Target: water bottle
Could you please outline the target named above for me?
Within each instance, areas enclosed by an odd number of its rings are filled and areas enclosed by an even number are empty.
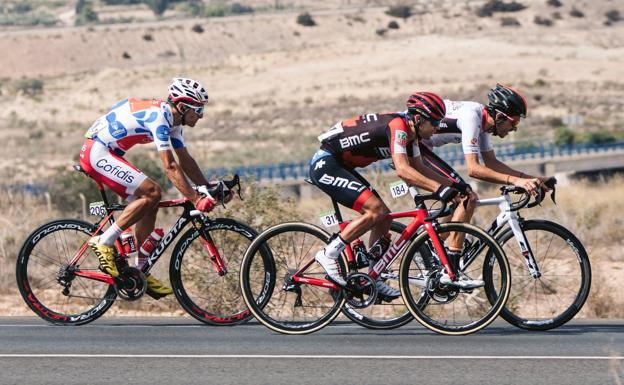
[[[125,254],[126,258],[131,258],[135,256],[137,251],[136,243],[136,239],[133,234],[131,228],[127,228],[127,229],[123,231],[120,237],[121,244]]]
[[[369,252],[370,256],[375,260],[379,259],[386,253],[390,246],[392,237],[390,233],[387,233],[381,237],[370,247]]]
[[[139,269],[142,268],[149,258],[152,253],[156,248],[160,241],[164,235],[164,231],[160,228],[156,228],[148,237],[143,243],[139,249],[137,260],[137,266]]]
[[[352,244],[352,248],[355,258],[356,263],[358,268],[369,266],[369,256],[367,252],[364,243],[360,239],[356,239]]]

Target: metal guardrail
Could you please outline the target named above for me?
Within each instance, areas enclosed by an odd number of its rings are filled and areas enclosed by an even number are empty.
[[[511,161],[533,159],[544,159],[562,156],[573,156],[585,154],[606,152],[614,150],[624,149],[624,141],[618,142],[595,144],[597,143],[583,143],[561,146],[551,143],[533,143],[521,142],[493,145],[498,159],[506,161]],[[265,165],[246,166],[227,168],[213,168],[205,171],[212,179],[235,173],[244,176],[251,176],[255,181],[271,180],[278,181],[299,180],[308,176],[308,160],[296,162],[287,162]],[[461,145],[449,145],[433,150],[452,166],[461,166],[466,164]],[[373,163],[368,169],[380,172],[390,171],[389,160]]]
[[[583,143],[564,146],[559,146],[553,143],[533,143],[521,142],[493,145],[498,159],[509,161],[535,159],[544,159],[562,156],[575,156],[584,154],[599,153],[624,149],[624,141],[618,142],[596,144],[592,143]],[[210,178],[214,179],[233,174],[250,177],[257,181],[288,181],[301,180],[308,176],[308,160],[296,162],[288,162],[266,165],[243,166],[239,167],[206,169],[206,173]],[[462,166],[466,162],[460,145],[450,145],[438,148],[434,151],[452,166]],[[0,186],[0,189],[16,192],[29,193],[33,195],[40,195],[45,193],[48,185],[35,183],[25,183]],[[373,164],[366,169],[375,172],[390,172],[390,160],[384,160]]]

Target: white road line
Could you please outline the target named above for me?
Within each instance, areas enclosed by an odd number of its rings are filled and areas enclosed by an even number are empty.
[[[282,359],[358,359],[381,360],[411,360],[434,359],[438,360],[447,359],[488,360],[624,360],[624,356],[478,356],[456,355],[432,356],[434,355],[380,355],[376,356],[366,355],[221,355],[183,354],[151,355],[141,354],[137,355],[127,354],[0,354],[0,358],[129,358],[152,359],[273,359],[277,358]]]

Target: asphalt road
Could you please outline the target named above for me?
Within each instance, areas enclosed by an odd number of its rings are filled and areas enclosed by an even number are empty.
[[[461,385],[474,384],[624,384],[624,321],[577,321],[553,331],[536,333],[522,331],[499,321],[478,334],[462,337],[447,337],[434,334],[413,323],[399,329],[388,331],[371,331],[346,322],[338,322],[315,334],[303,336],[285,336],[274,333],[256,323],[224,328],[205,326],[187,318],[114,318],[98,320],[86,326],[62,327],[49,325],[36,318],[0,317],[0,384],[223,384],[457,384]]]

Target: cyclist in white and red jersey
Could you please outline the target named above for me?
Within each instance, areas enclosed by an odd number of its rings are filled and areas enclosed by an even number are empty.
[[[198,185],[208,185],[207,181],[196,162],[186,149],[182,134],[183,126],[194,127],[203,116],[204,107],[208,100],[208,95],[204,87],[197,81],[185,78],[175,78],[170,86],[167,100],[149,100],[127,99],[118,103],[106,114],[98,119],[89,129],[80,153],[80,165],[95,180],[107,186],[129,202],[116,221],[100,236],[93,237],[88,243],[98,257],[101,269],[114,277],[120,276],[114,261],[114,243],[124,230],[136,223],[135,232],[138,246],[142,244],[154,228],[157,214],[157,205],[161,199],[161,187],[154,181],[123,158],[125,152],[135,145],[154,142],[167,176],[174,186],[201,211],[208,212],[216,202],[211,196],[202,197],[192,187],[187,179]],[[147,291],[157,297],[171,294],[172,290],[148,273],[147,280]]]
[[[484,181],[502,184],[512,184],[533,193],[538,186],[548,190],[544,183],[551,177],[536,177],[512,168],[497,159],[491,141],[492,135],[503,138],[517,129],[521,119],[527,117],[528,105],[524,96],[518,90],[498,83],[488,94],[489,104],[485,105],[476,102],[445,100],[446,116],[441,122],[438,131],[429,138],[420,142],[420,151],[426,165],[459,184],[464,182],[457,172],[431,151],[435,147],[439,147],[449,143],[461,143],[469,176]],[[468,221],[472,216],[477,198],[476,194],[469,194],[468,205],[460,205],[454,213],[453,220]],[[462,249],[460,239],[450,242],[452,248]],[[483,159],[483,165],[479,161],[479,153]]]
[[[395,165],[398,176],[410,184],[435,192],[440,200],[452,201],[459,192],[450,180],[439,175],[424,165],[418,155],[418,141],[431,136],[445,114],[445,107],[443,101],[438,95],[428,92],[416,92],[407,101],[407,113],[367,114],[337,123],[326,133],[320,136],[321,146],[310,162],[310,178],[317,187],[341,204],[363,214],[349,223],[340,233],[334,235],[327,246],[316,254],[315,259],[325,270],[330,280],[339,285],[344,286],[346,282],[336,260],[349,242],[371,230],[369,250],[381,248],[377,255],[383,255],[390,244],[382,242],[390,228],[393,219],[387,215],[390,211],[370,185],[354,168],[364,167],[380,159],[392,158]],[[392,300],[400,295],[399,291],[378,280],[377,289],[383,299]],[[458,277],[458,281],[448,283],[468,288],[482,285],[482,281],[478,282],[470,280],[466,277]]]

